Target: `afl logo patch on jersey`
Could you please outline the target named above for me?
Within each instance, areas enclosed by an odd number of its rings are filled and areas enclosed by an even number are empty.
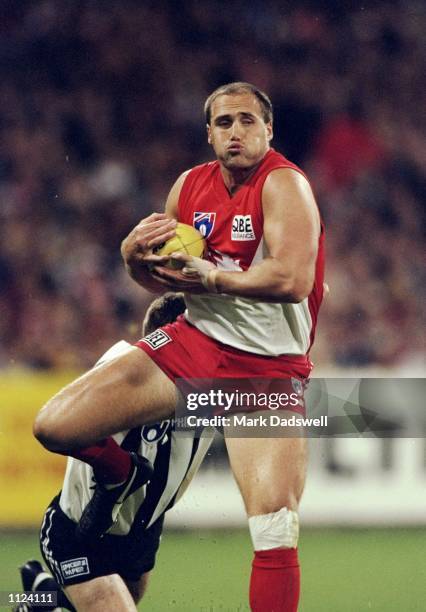
[[[172,341],[172,339],[166,332],[161,329],[159,329],[145,336],[141,341],[149,345],[153,350],[157,350],[166,344]]]
[[[216,217],[216,213],[214,212],[207,213],[203,212],[194,212],[193,219],[193,224],[196,229],[206,238],[212,233]]]
[[[232,228],[231,239],[235,241],[244,241],[255,240],[256,238],[253,228],[252,223],[251,214],[247,215],[235,215],[232,224]]]

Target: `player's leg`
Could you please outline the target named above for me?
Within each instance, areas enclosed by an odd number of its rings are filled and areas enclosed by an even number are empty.
[[[129,347],[123,354],[94,368],[64,388],[51,399],[47,403],[38,414],[34,426],[34,433],[38,440],[50,451],[64,453],[76,448],[85,448],[117,432],[150,422],[155,422],[170,417],[173,413],[177,400],[177,392],[175,386],[162,370],[155,364],[145,352],[135,347]]]
[[[36,435],[46,447],[53,451],[70,455],[89,464],[93,469],[97,481],[112,484],[124,482],[131,472],[132,464],[130,455],[116,443],[112,436],[104,439],[97,437],[101,434],[97,428],[92,432],[97,439],[95,443],[85,447],[79,439],[77,447],[75,440],[71,440],[67,443],[66,439],[55,440],[55,436],[61,433],[52,428],[50,417],[53,411],[59,426],[60,414],[56,412],[57,405],[65,402],[70,391],[77,393],[77,388],[85,394],[83,381],[79,379],[73,386],[67,387],[50,401],[38,416],[34,428]],[[142,328],[143,335],[151,333],[159,327],[175,321],[178,316],[185,311],[185,303],[182,294],[167,293],[163,296],[154,300],[147,311]],[[131,347],[126,342],[122,341],[114,345],[99,361],[94,368],[98,369],[100,364],[122,355]],[[85,376],[84,384],[91,384]],[[149,378],[149,366],[145,375]],[[76,411],[73,415],[78,418]],[[62,425],[66,427],[66,422]]]
[[[114,605],[128,603],[128,596],[123,587],[123,579],[117,580],[118,575],[107,576],[71,586],[63,590],[50,573],[45,570],[39,561],[32,560],[27,562],[20,568],[23,590],[29,592],[39,593],[48,592],[57,592],[57,607],[66,609],[72,612],[83,608],[93,610],[100,609],[106,599],[111,602],[111,594]],[[146,590],[150,572],[146,572],[137,580],[124,580],[125,585],[135,604],[139,603]],[[96,604],[99,608],[92,606],[91,601],[93,593],[97,594]],[[73,598],[74,604],[70,603]]]
[[[119,431],[148,422],[156,422],[168,417],[173,413],[176,402],[176,390],[170,380],[146,353],[130,345],[113,359],[106,360],[66,387],[52,398],[39,413],[34,424],[34,434],[50,450],[64,453],[75,448],[83,449]],[[153,301],[146,314],[143,324],[143,335],[150,333],[157,328],[173,321],[185,311],[185,303],[182,294],[168,293]],[[111,448],[105,448],[103,460],[114,452]],[[113,470],[113,461],[107,468]],[[106,446],[112,441],[105,439]]]
[[[78,612],[133,612],[137,610],[135,603],[132,596],[123,579],[117,574],[99,577],[88,581],[66,587],[65,590],[67,597],[71,600]]]
[[[50,450],[71,456],[92,466],[97,485],[93,496],[83,515],[78,529],[80,537],[97,537],[107,531],[120,509],[120,501],[133,490],[146,483],[151,478],[152,466],[144,458],[135,456],[119,446],[112,437],[100,438],[103,432],[89,422],[88,414],[96,419],[95,412],[84,413],[84,406],[78,394],[83,394],[88,410],[101,406],[108,409],[108,402],[115,402],[113,395],[102,387],[103,377],[99,386],[99,377],[101,366],[111,362],[133,351],[126,363],[119,363],[124,379],[118,383],[108,370],[106,374],[120,398],[120,407],[101,416],[103,425],[112,413],[126,417],[122,409],[127,398],[132,419],[137,411],[132,409],[134,404],[143,412],[148,404],[138,400],[132,401],[133,395],[138,395],[139,385],[144,386],[143,393],[154,412],[158,407],[148,400],[153,392],[160,404],[162,399],[158,389],[174,391],[169,379],[147,358],[122,340],[115,345],[102,357],[93,370],[67,387],[53,398],[37,417],[34,430],[37,437]],[[143,325],[143,334],[150,333],[159,327],[175,320],[185,309],[183,295],[169,293],[153,301],[146,315]],[[96,440],[89,447],[83,444],[89,431]],[[74,425],[72,418],[80,428],[75,438],[68,438]],[[175,406],[165,398],[167,417]],[[100,399],[89,394],[96,384]],[[151,416],[147,414],[140,418],[136,417],[139,423],[144,423]],[[130,386],[137,387],[129,392],[126,383]],[[130,363],[130,357],[137,362],[135,366]],[[63,418],[68,412],[71,422]],[[158,415],[163,414],[163,403]],[[102,392],[109,397],[102,399]],[[118,425],[111,424],[116,430]],[[84,428],[86,421],[89,426]],[[102,511],[99,516],[99,507]]]
[[[255,438],[234,438],[227,436],[226,443],[229,457],[235,478],[242,494],[248,516],[259,515],[276,511],[285,506],[296,511],[303,491],[305,479],[307,458],[307,446],[305,437]],[[252,413],[250,417],[256,414]]]
[[[144,351],[130,345],[121,355],[100,364],[66,387],[51,399],[39,413],[34,426],[34,434],[45,447],[52,451],[71,455],[92,465],[97,483],[95,491],[80,520],[79,535],[83,539],[89,536],[93,539],[101,536],[114,522],[126,497],[149,480],[152,474],[152,467],[143,457],[131,456],[112,439],[107,437],[122,430],[129,429],[141,424],[166,418],[173,414],[177,400],[177,391],[172,382]],[[111,478],[111,468],[115,465],[120,467]]]
[[[292,438],[235,438],[227,436],[226,443],[231,466],[245,504],[254,550],[254,556],[250,588],[250,604],[253,612],[265,612],[278,611],[293,612],[297,610],[300,588],[300,573],[297,552],[298,530],[298,506],[304,487],[307,459],[307,444],[301,433],[300,437]]]
[[[135,606],[140,602],[146,591],[150,572],[146,572],[137,581],[123,580],[118,574],[97,578],[93,580],[68,587],[65,590],[79,612],[85,610],[88,612],[93,612],[113,610],[116,612],[123,610],[136,610]],[[133,606],[129,599],[129,594],[133,603]]]

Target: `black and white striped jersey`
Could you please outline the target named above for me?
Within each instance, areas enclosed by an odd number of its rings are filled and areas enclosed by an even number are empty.
[[[127,535],[135,522],[144,528],[153,524],[160,515],[175,504],[181,497],[196,473],[211,444],[213,438],[211,431],[202,436],[188,433],[184,436],[176,433],[173,420],[166,420],[156,424],[142,426],[113,435],[117,443],[127,450],[136,452],[150,460],[154,466],[154,474],[150,482],[142,487],[126,499],[121,509],[118,520],[107,533],[113,535]],[[93,492],[93,470],[88,464],[69,457],[60,499],[60,508],[73,521],[78,522],[84,508],[89,501]],[[116,343],[99,361],[98,364],[124,353],[131,345],[124,341]]]

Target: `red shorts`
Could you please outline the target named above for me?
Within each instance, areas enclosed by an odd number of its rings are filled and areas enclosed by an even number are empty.
[[[308,379],[313,366],[309,359],[306,355],[295,355],[267,356],[246,352],[221,343],[207,336],[180,316],[176,322],[163,326],[139,341],[135,345],[142,349],[165,373],[174,383],[179,379],[278,379],[287,380],[294,385],[294,379],[303,383]],[[301,406],[290,407],[286,409],[301,413],[305,412]]]

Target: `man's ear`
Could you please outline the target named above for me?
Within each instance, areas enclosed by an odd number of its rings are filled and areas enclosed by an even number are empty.
[[[207,134],[208,143],[211,144],[211,129],[209,124],[206,124]]]
[[[273,136],[273,128],[272,121],[266,124],[268,140],[272,140]]]

